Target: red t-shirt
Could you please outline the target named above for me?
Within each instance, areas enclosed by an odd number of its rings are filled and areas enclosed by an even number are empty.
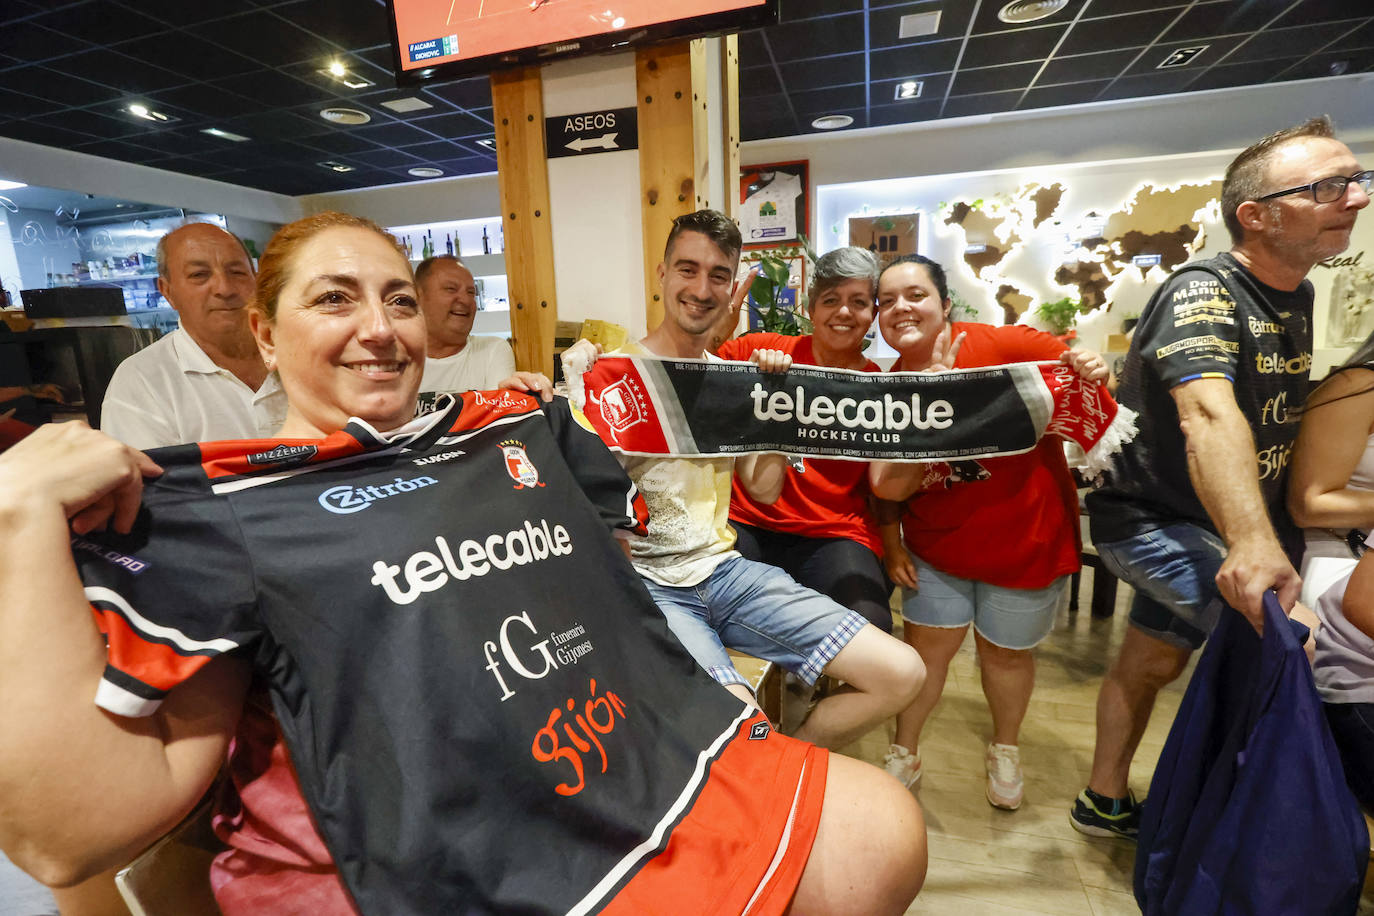
[[[920,492],[909,501],[903,523],[904,542],[923,561],[946,573],[1007,588],[1033,589],[1047,587],[1056,577],[1079,570],[1081,549],[1077,493],[1065,459],[1062,439],[1046,435],[1031,451],[1018,455],[978,460],[992,476],[985,480],[954,483],[951,487]],[[952,331],[967,333],[954,368],[974,368],[1011,363],[1057,359],[1066,346],[1051,335],[1018,325],[1000,327],[976,323],[954,323]]]
[[[800,474],[788,468],[779,500],[768,506],[751,499],[736,477],[733,482],[730,515],[731,520],[758,527],[815,538],[847,538],[864,545],[881,557],[883,552],[880,538],[868,506],[867,462],[832,459],[814,459],[804,458],[805,472]],[[817,365],[810,335],[797,337],[773,333],[753,333],[725,342],[716,354],[726,360],[747,360],[756,349],[778,349],[789,353],[798,365]],[[862,371],[881,372],[880,366],[867,360]]]

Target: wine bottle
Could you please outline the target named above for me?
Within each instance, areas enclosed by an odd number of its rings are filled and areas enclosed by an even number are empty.
[[[484,224],[482,237],[483,247],[483,254],[491,254],[488,232],[487,228]]]
[[[448,233],[446,236],[446,252],[449,257],[454,256],[454,243],[452,233]]]

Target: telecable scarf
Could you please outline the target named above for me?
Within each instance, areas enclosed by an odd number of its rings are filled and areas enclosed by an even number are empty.
[[[1135,435],[1134,412],[1117,404],[1102,385],[1085,382],[1075,371],[1058,362],[1039,362],[940,372],[881,373],[803,366],[778,374],[763,374],[753,363],[618,356],[601,358],[585,373],[567,370],[572,397],[609,448],[630,455],[691,457],[774,451],[806,456],[858,460],[960,461],[1026,452],[1048,433],[1078,444],[1087,455],[1086,469],[1091,475],[1108,466],[1108,458]]]

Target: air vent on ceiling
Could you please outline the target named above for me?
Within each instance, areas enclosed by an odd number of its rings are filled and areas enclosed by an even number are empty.
[[[1008,23],[1022,24],[1046,18],[1064,8],[1069,0],[1013,0],[998,11],[998,18],[1002,21]]]
[[[358,125],[368,123],[372,117],[364,111],[348,108],[335,107],[322,110],[319,115],[324,119],[333,123],[348,125]]]
[[[941,14],[940,10],[904,15],[899,19],[899,38],[904,39],[938,34]]]

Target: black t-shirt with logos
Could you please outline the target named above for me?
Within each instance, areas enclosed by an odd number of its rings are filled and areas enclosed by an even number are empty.
[[[1287,468],[1308,383],[1311,362],[1313,289],[1305,279],[1296,291],[1282,291],[1263,284],[1228,253],[1181,267],[1154,293],[1141,316],[1124,365],[1117,400],[1138,413],[1138,435],[1117,455],[1101,486],[1087,496],[1093,541],[1112,542],[1183,521],[1216,531],[1189,479],[1185,441],[1171,389],[1196,378],[1225,378],[1232,382],[1237,403],[1252,429],[1261,492],[1279,538],[1291,555],[1302,550],[1300,533],[1289,518],[1284,503]]]
[[[674,637],[607,528],[643,533],[647,516],[642,499],[608,450],[563,398],[547,406],[513,392],[473,392],[384,436],[357,420],[326,439],[209,443],[154,450],[166,473],[149,483],[134,532],[73,538],[73,553],[110,654],[96,702],[120,715],[145,715],[215,654],[240,653],[267,681],[303,792],[343,880],[362,914],[597,912],[643,869],[712,787],[724,754],[761,761],[758,795],[793,799],[802,745],[777,735],[701,670]],[[785,805],[770,829],[731,839],[737,853],[761,841],[766,863],[786,826]],[[792,783],[780,794],[768,780],[790,766]]]

